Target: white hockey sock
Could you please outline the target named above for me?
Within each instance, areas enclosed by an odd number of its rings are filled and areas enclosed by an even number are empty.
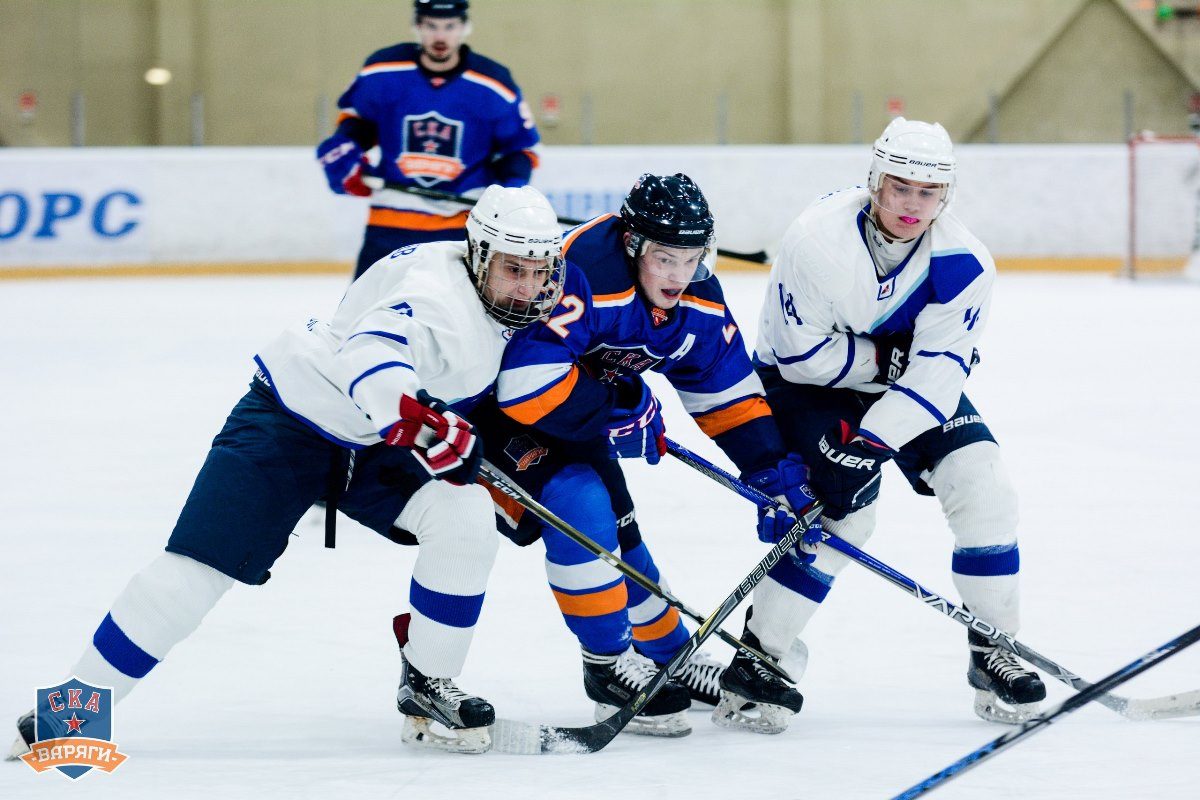
[[[172,647],[194,631],[207,613],[235,580],[190,558],[172,553],[163,553],[133,577],[115,602],[71,672],[89,684],[114,687],[114,701],[119,701],[135,687],[138,681],[163,659]]]
[[[403,649],[406,659],[422,673],[430,677],[455,677],[461,672],[481,608],[488,577],[497,553],[499,535],[496,531],[491,497],[480,485],[458,486],[435,480],[426,484],[412,496],[397,521],[398,526],[412,532],[418,540],[420,549],[414,566],[410,592],[411,620],[408,632],[409,638]]]

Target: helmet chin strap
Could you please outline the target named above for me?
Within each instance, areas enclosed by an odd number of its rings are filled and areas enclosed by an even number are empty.
[[[900,239],[891,234],[881,222],[878,218],[878,211],[876,202],[872,199],[871,208],[871,212],[868,218],[874,229],[883,237],[887,244],[907,244],[919,237],[913,237],[909,239]]]

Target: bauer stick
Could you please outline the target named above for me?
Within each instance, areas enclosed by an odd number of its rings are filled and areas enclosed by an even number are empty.
[[[544,522],[558,530],[588,551],[649,592],[697,623],[703,622],[704,618],[680,601],[664,588],[606,549],[534,498],[491,463],[483,459],[480,475],[485,482],[523,506]],[[718,627],[715,634],[728,644],[761,662],[765,668],[787,681],[797,683],[795,679],[776,660]]]
[[[822,506],[818,503],[811,507],[766,554],[742,580],[714,612],[702,622],[696,631],[671,659],[649,682],[641,692],[607,719],[586,727],[563,727],[498,719],[491,728],[493,747],[498,752],[517,754],[576,754],[597,752],[608,744],[624,728],[700,646],[750,593],[766,575],[802,538],[810,525],[819,518]]]
[[[1090,689],[1093,685],[1032,649],[997,627],[961,608],[878,560],[836,535],[822,530],[821,543],[829,546],[935,609],[986,638],[994,644],[1050,674],[1054,678],[1080,692]],[[1200,715],[1200,689],[1148,699],[1132,699],[1101,692],[1094,695],[1096,701],[1127,718],[1135,720],[1160,719]],[[779,507],[775,500],[668,438],[668,452],[683,462],[754,503]]]
[[[374,190],[387,189],[406,193],[432,200],[455,203],[470,207],[477,203],[477,199],[463,195],[417,186],[387,181],[370,176],[362,178],[363,184]],[[770,260],[765,250],[749,253],[725,250],[718,247],[717,256],[754,263],[765,264]],[[561,224],[572,227],[579,225],[588,220],[559,216],[558,220]]]
[[[960,759],[939,772],[914,785],[897,796],[892,800],[910,800],[933,790],[1017,743],[1022,738],[1043,730],[1061,716],[1071,713],[1092,700],[1099,699],[1110,690],[1183,650],[1200,640],[1200,625],[1190,630],[1105,677],[1099,681],[1069,698],[1054,708],[1033,718]]]

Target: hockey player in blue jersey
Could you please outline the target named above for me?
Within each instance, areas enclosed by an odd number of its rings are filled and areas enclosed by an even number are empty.
[[[531,114],[508,68],[471,50],[463,41],[469,33],[468,0],[414,0],[414,30],[419,42],[398,44],[373,53],[338,102],[340,113],[335,133],[318,145],[317,156],[334,193],[372,197],[364,241],[357,260],[355,277],[396,248],[421,242],[464,239],[467,214],[462,205],[424,198],[385,187],[373,192],[362,182],[365,175],[396,184],[475,196],[490,184],[513,187],[527,184],[537,163],[538,134]],[[368,151],[379,158],[363,159]]]
[[[478,438],[465,416],[472,401],[490,392],[512,331],[540,320],[554,308],[562,290],[561,229],[547,200],[532,187],[506,188],[492,186],[473,210],[466,243],[436,242],[397,250],[352,284],[329,322],[312,319],[294,325],[257,354],[257,374],[214,442],[163,552],[132,578],[98,628],[71,673],[92,685],[112,686],[119,701],[204,619],[205,615],[236,582],[255,586],[266,582],[303,512],[320,498],[371,529],[387,535],[394,525],[410,532],[420,546],[409,585],[410,614],[402,638],[402,677],[396,704],[406,716],[403,741],[458,752],[481,752],[491,745],[487,728],[496,716],[490,704],[459,689],[454,680],[464,665],[497,547],[493,506],[486,491],[473,482],[482,456]],[[34,734],[32,713],[21,719],[13,755],[26,752]],[[433,720],[453,730],[448,736],[429,729]]]
[[[644,458],[656,464],[665,452],[664,427],[658,402],[642,378],[651,369],[666,376],[697,423],[756,485],[800,508],[813,501],[804,488],[804,465],[786,451],[717,278],[712,273],[714,222],[701,191],[686,175],[642,176],[625,199],[619,216],[607,213],[567,233],[563,255],[569,266],[564,298],[549,320],[518,332],[506,353],[496,387],[501,414],[476,419],[494,460],[545,505],[653,580],[662,578],[641,536],[621,469],[612,458]],[[540,537],[545,545],[547,578],[566,623],[582,645],[585,689],[602,720],[638,692],[689,636],[676,611],[567,538],[494,492],[507,535],[524,545]],[[694,698],[717,704],[722,665],[706,657],[694,657],[631,724],[632,732],[676,737],[691,731],[684,713]],[[743,656],[747,694],[798,709],[803,698],[793,689]],[[773,542],[792,524],[790,515],[760,519],[760,537]]]
[[[892,460],[919,494],[937,496],[955,539],[951,575],[965,605],[978,616],[1013,634],[1019,629],[1017,500],[992,433],[963,391],[989,311],[995,267],[986,247],[948,210],[955,192],[956,164],[949,136],[940,125],[896,118],[875,143],[867,187],[835,192],[812,203],[789,228],[771,270],[756,347],[759,372],[788,447],[799,451],[811,468],[811,486],[826,504],[825,528],[859,546],[873,533],[881,466]],[[802,629],[824,598],[847,559],[829,548],[821,548],[815,562],[783,581],[773,574],[755,590],[751,627],[768,653],[780,653]],[[1008,653],[971,631],[968,681],[977,690],[976,712],[984,718],[1007,722],[1027,718],[1046,694],[1042,680]]]

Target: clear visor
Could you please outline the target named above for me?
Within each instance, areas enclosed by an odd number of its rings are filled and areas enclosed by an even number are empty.
[[[713,274],[715,263],[715,248],[711,239],[706,247],[695,247],[691,248],[675,247],[647,240],[643,243],[641,253],[638,258],[638,266],[649,273],[665,280],[682,284],[705,280]]]
[[[548,315],[558,303],[562,293],[562,263],[560,258],[526,257],[497,252],[491,255],[481,273],[485,276],[482,297],[497,320],[515,327],[527,325]]]
[[[934,184],[908,180],[885,174],[882,178],[879,188],[872,196],[872,200],[879,208],[897,216],[902,220],[910,224],[920,221],[929,221],[936,218],[944,206],[948,191],[948,184]]]

